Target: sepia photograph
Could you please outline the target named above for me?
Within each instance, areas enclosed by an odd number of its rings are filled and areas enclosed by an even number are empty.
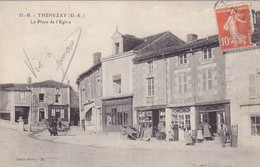
[[[187,167],[260,167],[260,1],[255,0],[247,1],[218,0],[158,1],[0,1],[0,166],[5,167],[17,166],[24,167]]]

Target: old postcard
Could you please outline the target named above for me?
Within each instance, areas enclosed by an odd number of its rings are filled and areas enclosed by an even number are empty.
[[[213,0],[211,1],[0,1],[0,159],[0,166],[47,166],[63,167],[70,166],[120,167],[130,166],[153,167],[157,166],[212,167],[260,167],[260,12],[260,1],[239,1]]]

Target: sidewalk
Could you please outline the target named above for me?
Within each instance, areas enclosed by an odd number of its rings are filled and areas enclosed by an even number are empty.
[[[252,150],[241,148],[234,148],[230,147],[230,143],[226,144],[226,148],[221,148],[221,144],[216,141],[205,141],[202,143],[197,143],[192,146],[186,146],[186,143],[183,141],[168,141],[164,140],[162,141],[154,139],[148,142],[140,140],[131,140],[123,138],[120,133],[92,133],[80,130],[80,127],[72,127],[71,131],[67,135],[63,136],[50,136],[49,132],[46,130],[40,133],[33,134],[36,138],[49,141],[70,144],[81,145],[95,147],[106,148],[129,149],[162,150],[162,149],[166,150],[189,151],[206,151],[204,152],[213,151],[251,151],[255,151],[257,150]]]

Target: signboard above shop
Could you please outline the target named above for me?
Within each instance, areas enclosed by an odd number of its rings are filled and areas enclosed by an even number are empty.
[[[255,46],[251,41],[251,37],[253,33],[252,14],[249,4],[245,4],[241,5],[236,5],[223,7],[215,9],[216,16],[219,34],[219,39],[221,50],[224,51],[237,50],[245,48],[253,47]]]

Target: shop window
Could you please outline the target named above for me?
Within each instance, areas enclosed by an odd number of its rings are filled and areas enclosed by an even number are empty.
[[[138,123],[140,127],[151,128],[152,126],[152,111],[138,111]]]
[[[128,125],[128,114],[126,109],[125,106],[118,106],[118,108],[114,107],[115,108],[110,108],[111,110],[111,112],[107,112],[107,126],[122,125]]]
[[[180,65],[185,64],[187,64],[187,54],[185,54],[180,56],[179,57],[179,63]]]
[[[10,113],[0,113],[0,119],[7,120],[11,121],[10,120]]]
[[[201,121],[202,123],[206,123],[207,122],[208,123],[209,122],[208,119],[208,113],[201,113]]]
[[[39,102],[44,102],[44,94],[39,94]]]
[[[22,91],[24,92],[19,92],[19,100],[25,100],[25,98],[26,92]]]
[[[207,48],[203,49],[203,59],[205,60],[213,58],[212,57],[212,49],[210,48]]]
[[[182,129],[186,128],[191,127],[190,116],[190,114],[178,113],[173,113],[172,116],[172,122],[174,123],[178,123],[179,128]]]
[[[64,119],[65,117],[64,113],[64,109],[61,109],[61,118]]]
[[[154,78],[152,77],[153,78],[149,78],[147,79],[148,89],[148,96],[154,96]]]
[[[149,61],[148,63],[147,61],[148,67],[148,74],[152,74],[153,72],[153,61]]]
[[[260,115],[252,115],[251,118],[251,135],[256,136],[260,136]]]
[[[51,111],[51,116],[55,116],[56,115],[56,111],[57,110],[53,109]]]

